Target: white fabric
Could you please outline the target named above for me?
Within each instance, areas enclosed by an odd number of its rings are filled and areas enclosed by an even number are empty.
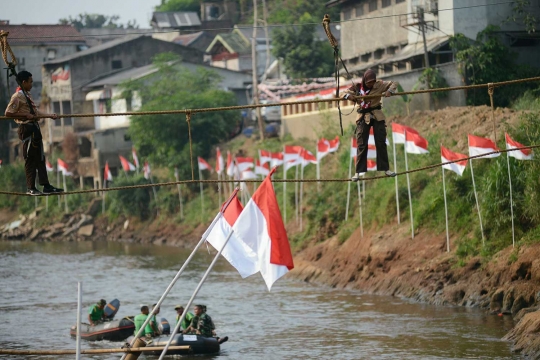
[[[519,160],[533,160],[533,154],[528,155],[524,153],[520,150],[517,150],[513,151],[507,152],[508,156],[513,157]],[[506,148],[509,149],[516,149],[517,147],[512,145],[508,143],[506,143]]]
[[[445,169],[450,170],[454,172],[460,176],[462,176],[464,171],[465,171],[466,166],[462,165],[459,164],[454,162],[454,163],[447,164],[442,166]],[[443,156],[441,156],[441,162],[443,163],[451,161],[447,159]]]
[[[393,142],[396,144],[405,144],[405,135],[401,133],[392,132]]]
[[[473,156],[480,155],[488,153],[495,151],[497,151],[497,149],[489,148],[485,148],[469,146],[469,156]],[[492,154],[480,157],[481,158],[494,158],[500,156],[500,153],[495,153],[493,154]]]
[[[405,145],[405,151],[406,149],[407,153],[416,154],[425,154],[430,152],[428,150],[416,145],[413,141],[407,141]]]

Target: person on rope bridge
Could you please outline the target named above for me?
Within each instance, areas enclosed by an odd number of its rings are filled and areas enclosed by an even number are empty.
[[[94,305],[89,308],[88,315],[88,320],[91,326],[94,326],[100,323],[106,316],[104,312],[104,308],[107,303],[106,300],[102,299],[99,301]]]
[[[369,69],[365,71],[361,83],[355,84],[345,91],[341,98],[345,100],[350,100],[356,102],[359,107],[357,111],[358,115],[356,121],[357,152],[355,173],[351,180],[356,182],[360,179],[361,173],[367,172],[368,139],[369,140],[370,127],[373,127],[375,140],[377,171],[384,171],[387,176],[396,176],[395,172],[390,170],[389,165],[386,141],[387,132],[386,131],[385,116],[382,110],[381,100],[382,96],[388,97],[395,93],[397,88],[397,82],[377,80],[376,74],[373,70]],[[367,95],[379,96],[363,100],[358,98]]]
[[[34,195],[39,195],[59,192],[63,192],[63,189],[56,188],[49,183],[46,167],[46,163],[44,153],[42,135],[40,129],[38,116],[43,117],[49,117],[53,119],[57,119],[57,114],[50,114],[39,112],[31,97],[30,92],[32,88],[33,82],[32,74],[27,71],[22,71],[17,74],[17,82],[21,85],[12,96],[4,115],[14,119],[19,126],[18,131],[19,138],[23,143],[23,157],[25,160],[25,170],[26,176],[27,194]],[[43,187],[43,193],[38,190],[35,186],[36,174],[36,169],[39,176],[39,182]]]

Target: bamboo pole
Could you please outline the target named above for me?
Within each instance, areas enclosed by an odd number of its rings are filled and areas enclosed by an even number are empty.
[[[55,350],[45,350],[41,349],[35,350],[24,350],[4,349],[0,349],[0,354],[13,355],[61,355],[76,354],[76,350],[71,349]],[[87,349],[81,350],[81,354],[94,354],[117,353],[149,352],[152,351],[162,351],[165,347],[160,346],[158,347],[128,348],[120,348],[98,349]],[[191,346],[184,345],[182,346],[170,346],[167,350],[182,350],[191,351]]]

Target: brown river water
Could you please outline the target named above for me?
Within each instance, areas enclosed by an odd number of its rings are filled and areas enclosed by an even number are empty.
[[[218,335],[230,337],[218,356],[191,356],[182,358],[281,359],[520,359],[511,353],[509,343],[499,340],[513,325],[511,318],[491,316],[479,309],[427,305],[393,297],[366,295],[359,291],[341,290],[307,284],[286,277],[278,280],[270,293],[258,273],[244,280],[226,261],[220,259],[194,303],[206,304],[217,328]],[[76,321],[77,281],[83,282],[83,317],[86,318],[88,307],[102,297],[109,301],[117,297],[122,303],[117,317],[139,314],[140,304],[151,304],[157,301],[189,254],[189,250],[171,247],[105,242],[49,243],[0,242],[0,312],[3,323],[0,327],[0,349],[75,349],[75,340],[69,336],[69,329]],[[174,304],[186,304],[215,252],[203,246],[163,304],[160,315],[168,319],[173,327],[175,317]],[[56,356],[22,356],[0,355],[0,359],[74,359],[74,355]],[[82,342],[82,348],[112,348],[122,344],[105,341]],[[119,359],[121,355],[82,355],[82,359]]]

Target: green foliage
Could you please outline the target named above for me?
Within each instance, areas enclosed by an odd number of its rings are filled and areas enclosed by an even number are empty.
[[[152,188],[138,188],[131,190],[123,190],[108,192],[107,195],[108,211],[115,216],[121,215],[130,216],[136,216],[143,220],[148,218],[151,214],[151,205],[150,207]],[[128,176],[121,175],[114,179],[114,186],[117,187],[146,184],[149,182],[142,175],[134,176]]]
[[[308,22],[316,23],[316,26],[320,26],[324,14],[328,13],[332,21],[339,21],[340,17],[340,6],[335,6],[328,8],[325,5],[328,0],[316,0],[312,1],[302,0],[276,0],[268,3],[269,11],[268,23],[273,24],[284,24],[299,23],[298,19],[302,18],[306,13],[311,15],[312,19]]]
[[[272,52],[275,57],[284,59],[285,71],[288,76],[294,78],[299,79],[331,76],[334,69],[333,54],[332,49],[327,40],[316,40],[315,33],[317,24],[313,23],[314,19],[308,13],[304,13],[299,20],[302,26],[278,28],[273,31]]]
[[[199,0],[164,0],[160,5],[156,6],[155,10],[161,12],[167,12],[188,11],[197,12],[200,16],[200,8],[201,8]]]
[[[59,24],[64,25],[72,25],[78,30],[85,28],[118,28],[135,29],[139,27],[135,20],[131,20],[126,24],[119,24],[118,21],[121,17],[117,15],[113,15],[109,16],[100,14],[96,14],[80,13],[77,17],[73,18],[71,16],[68,18],[63,18],[59,20]]]
[[[512,104],[512,108],[517,110],[536,111],[540,111],[540,88],[536,88],[538,89],[528,90]]]
[[[132,81],[123,84],[124,93],[129,92],[137,92],[142,100],[141,111],[147,111],[169,109],[188,109],[231,106],[237,104],[234,94],[230,92],[216,89],[216,83],[220,83],[218,75],[213,71],[202,69],[192,72],[176,63],[171,63],[171,54],[159,54],[153,63],[159,68],[151,81],[144,79]],[[173,115],[132,116],[129,132],[133,142],[143,157],[147,157],[152,163],[170,168],[178,167],[181,178],[191,178],[190,154],[188,136],[188,124],[183,119],[185,115]],[[193,146],[193,156],[207,157],[214,149],[217,144],[225,142],[241,118],[239,111],[224,111],[192,114],[191,127]]]
[[[427,84],[429,89],[444,88],[448,87],[448,84],[446,80],[442,75],[439,68],[434,68],[430,67],[425,69],[424,70],[419,78],[418,82],[420,83]],[[448,91],[442,91],[438,92],[431,93],[431,96],[436,99],[444,98],[448,96]]]
[[[536,10],[532,8],[533,5],[531,0],[514,0],[512,3],[512,14],[506,19],[506,23],[510,21],[517,23],[522,23],[528,33],[535,33],[538,20],[534,14],[534,10]]]

